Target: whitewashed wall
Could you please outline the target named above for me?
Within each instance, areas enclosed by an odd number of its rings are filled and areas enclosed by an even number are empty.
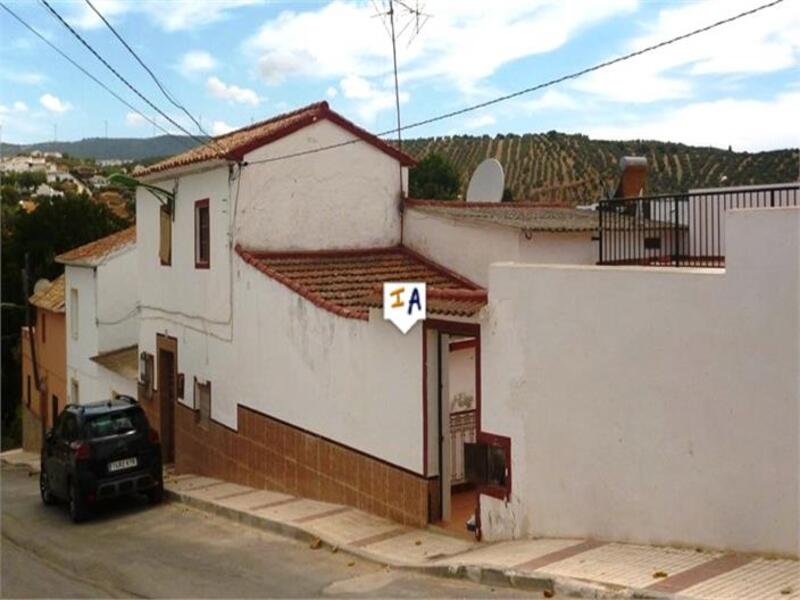
[[[247,248],[281,250],[347,248],[396,245],[400,239],[400,174],[397,160],[367,143],[362,142],[286,160],[256,164],[256,161],[356,139],[352,134],[327,120],[322,120],[246,155],[245,160],[254,163],[244,169],[239,194],[236,240]]]
[[[685,269],[495,265],[491,267],[489,317],[483,337],[483,429],[512,438],[514,488],[510,504],[482,497],[482,517],[487,538],[527,535],[582,537],[650,543],[684,544],[795,555],[800,552],[800,381],[800,209],[768,209],[727,213],[727,269],[717,272]]]
[[[192,384],[194,378],[212,382],[212,417],[231,428],[237,428],[236,404],[241,404],[418,473],[422,473],[422,441],[423,425],[421,392],[422,364],[421,324],[404,336],[376,312],[369,322],[343,318],[321,309],[237,258],[235,271],[234,344],[164,319],[147,319],[142,322],[141,349],[155,353],[155,333],[167,334],[178,338],[178,370],[185,374],[186,396],[181,402],[193,407]]]
[[[137,265],[136,245],[132,245],[115,254],[97,268],[96,277],[95,323],[98,330],[96,354],[130,346],[138,342],[138,289],[136,273]]]
[[[153,184],[169,191],[176,189],[175,216],[172,227],[172,255],[171,266],[161,265],[159,257],[160,217],[160,203],[151,193],[141,188],[137,192],[137,252],[140,300],[144,319],[151,318],[153,309],[158,309],[160,316],[169,314],[177,320],[196,321],[197,326],[213,330],[230,330],[230,263],[231,259],[230,228],[232,205],[227,167],[219,167],[215,169],[181,176],[176,188],[175,179],[161,179]],[[195,201],[209,198],[210,230],[210,269],[195,269]]]
[[[517,228],[492,224],[477,224],[447,216],[435,215],[408,207],[404,214],[404,244],[483,286],[488,284],[489,265],[495,262],[516,261],[535,263],[581,264],[595,264],[598,258],[596,243],[592,241],[592,232],[564,233],[534,232],[530,240]]]
[[[125,379],[93,362],[90,358],[101,353],[130,346],[137,343],[139,334],[137,281],[136,272],[137,263],[135,246],[130,246],[110,256],[98,267],[65,266],[67,369],[67,390],[69,401],[73,403],[71,380],[76,379],[79,385],[79,400],[81,404],[108,399],[112,390],[122,393],[136,395],[136,383]],[[73,287],[78,290],[78,339],[72,338],[72,291]]]
[[[73,403],[77,401],[72,396],[72,379],[77,380],[79,385],[79,402],[86,403],[103,399],[99,396],[101,391],[97,383],[97,364],[89,359],[97,354],[98,340],[98,330],[95,322],[96,314],[96,297],[95,293],[96,271],[92,268],[65,265],[65,272],[67,367],[67,392],[69,402]],[[71,289],[78,289],[78,336],[75,340],[72,336],[74,310]]]

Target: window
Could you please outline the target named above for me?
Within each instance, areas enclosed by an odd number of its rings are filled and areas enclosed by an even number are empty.
[[[195,203],[195,264],[196,268],[209,268],[210,264],[210,220],[209,199],[199,200]]]
[[[79,391],[79,382],[75,379],[71,379],[71,403],[76,404],[80,404]]]
[[[41,329],[41,340],[43,344],[46,343],[46,314],[43,310],[40,315]]]
[[[207,430],[209,425],[211,406],[211,382],[201,383],[195,378],[195,387],[194,391],[195,397],[196,421],[200,427]]]
[[[77,341],[79,332],[79,296],[77,288],[71,288],[70,293],[70,311],[69,315],[70,325],[71,338]]]
[[[160,211],[160,234],[159,251],[160,263],[166,266],[171,265],[172,233],[172,220],[169,209],[165,206],[161,206]]]
[[[95,416],[90,418],[86,423],[85,428],[85,432],[88,438],[93,439],[101,438],[123,434],[136,431],[141,432],[147,432],[147,422],[142,409],[132,409],[130,410],[113,412]]]

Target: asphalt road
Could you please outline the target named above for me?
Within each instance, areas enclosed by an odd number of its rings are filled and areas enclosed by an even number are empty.
[[[2,467],[2,546],[0,550],[0,592],[3,598],[125,597],[224,598],[285,597],[516,597],[539,598],[542,594],[502,587],[490,587],[463,580],[453,580],[397,571],[339,552],[310,548],[304,543],[256,530],[173,503],[150,507],[144,498],[127,498],[100,509],[91,521],[73,526],[64,506],[45,507],[38,498],[38,479],[19,468]]]

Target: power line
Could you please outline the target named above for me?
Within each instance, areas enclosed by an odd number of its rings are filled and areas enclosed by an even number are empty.
[[[180,136],[175,136],[144,114],[78,63],[54,44],[50,41],[18,15],[4,3],[0,2],[0,6],[22,25],[42,41],[49,46],[75,67],[136,114],[148,121],[165,133],[170,136],[180,138]],[[189,144],[193,147],[195,145]]]
[[[202,145],[209,145],[206,141],[194,135],[165,113],[157,106],[146,97],[102,57],[72,26],[68,24],[60,14],[51,6],[47,0],[39,0],[61,24],[109,70],[132,91],[157,112],[176,127],[190,137]]]
[[[565,81],[578,78],[590,73],[653,51],[698,35],[773,7],[785,0],[773,0],[767,3],[718,21],[706,26],[626,54],[527,88],[453,111],[402,126],[399,130],[404,131],[433,123],[471,112],[555,85]],[[245,166],[255,164],[277,161],[320,152],[362,142],[360,138],[289,154],[247,162]],[[397,129],[392,129],[376,134],[381,137],[397,133]]]
[[[151,70],[104,16],[94,5],[90,0],[84,0],[87,4],[103,22],[107,27],[150,76],[164,95],[175,107],[179,109],[191,120],[197,125],[199,131],[209,138],[211,137],[203,128],[201,123],[180,103],[174,97],[165,87]]]

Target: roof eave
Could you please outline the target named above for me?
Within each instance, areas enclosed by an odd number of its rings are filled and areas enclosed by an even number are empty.
[[[206,171],[233,164],[235,160],[215,158],[207,159],[157,170],[149,172],[145,171],[144,174],[134,174],[134,178],[144,183],[151,183],[166,179],[171,179],[177,177]]]

